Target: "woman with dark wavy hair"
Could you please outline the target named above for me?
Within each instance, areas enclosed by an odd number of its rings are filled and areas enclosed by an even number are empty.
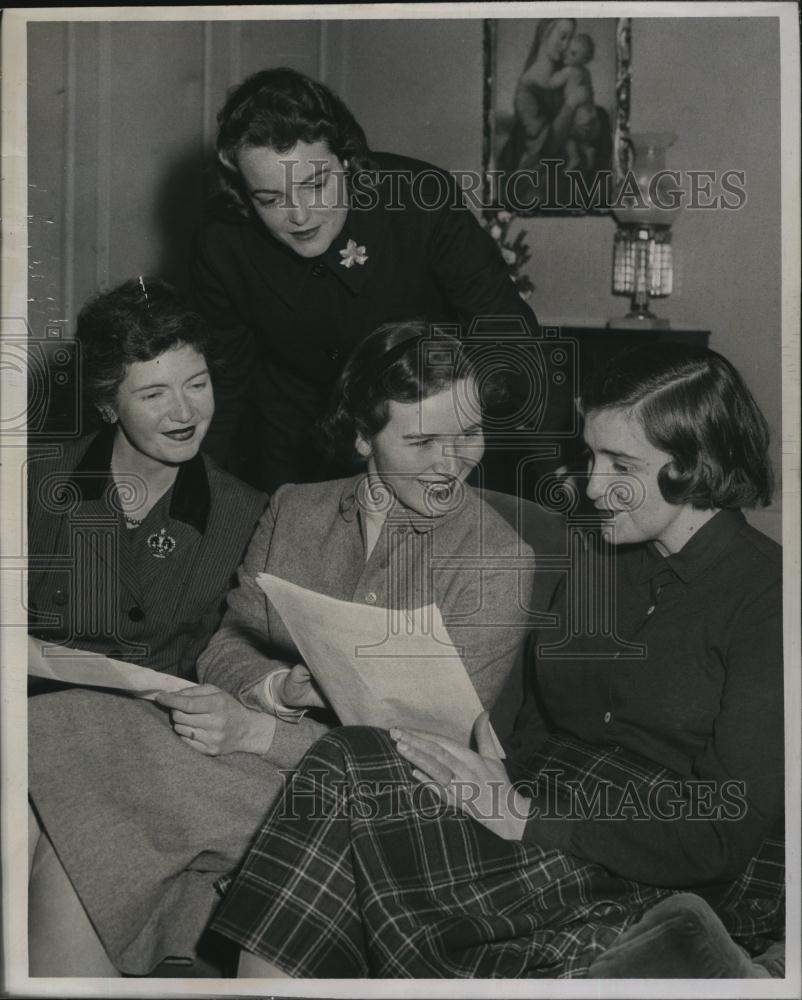
[[[769,503],[771,488],[766,423],[741,377],[725,358],[708,349],[671,344],[645,346],[615,358],[585,386],[580,402],[588,454],[587,493],[605,519],[598,572],[589,576],[587,561],[572,571],[556,596],[556,633],[540,627],[527,699],[499,761],[482,716],[476,721],[476,753],[434,733],[352,727],[327,735],[309,752],[252,847],[211,926],[244,948],[240,975],[320,977],[560,977],[765,976],[784,929],[782,568],[780,547],[749,525],[739,507]],[[678,917],[699,930],[692,940],[675,928]]]
[[[227,361],[227,374],[217,382],[218,411],[210,436],[214,456],[235,465],[258,485],[271,491],[286,481],[321,481],[332,474],[315,441],[314,424],[323,414],[333,385],[351,348],[380,324],[417,314],[469,328],[482,317],[492,318],[494,336],[536,333],[536,320],[517,292],[496,245],[463,203],[462,193],[449,172],[410,158],[370,151],[363,131],[347,107],[329,88],[290,68],[275,68],[255,73],[232,91],[220,113],[217,150],[224,195],[213,205],[199,232],[191,273],[197,304],[210,321]],[[231,454],[231,446],[247,442],[258,454]]]
[[[289,152],[299,141],[310,144],[322,141],[341,164],[354,173],[373,167],[364,132],[347,107],[329,88],[291,69],[280,68],[254,74],[232,91],[218,116],[219,128],[216,145],[223,189],[245,218],[251,217],[252,200],[240,168],[239,156],[248,148],[270,148],[279,153]]]

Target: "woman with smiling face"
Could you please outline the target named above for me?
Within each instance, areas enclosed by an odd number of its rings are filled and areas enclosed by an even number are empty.
[[[254,580],[263,571],[331,597],[388,608],[418,608],[436,602],[452,639],[461,649],[467,672],[484,706],[494,707],[520,656],[526,623],[547,604],[547,585],[539,584],[532,599],[533,565],[526,565],[532,550],[488,501],[499,499],[468,486],[466,480],[484,453],[482,413],[473,366],[454,337],[430,335],[426,323],[397,323],[379,327],[355,349],[341,374],[325,429],[344,462],[365,467],[358,475],[320,484],[287,485],[276,492],[254,536],[242,567],[239,587],[229,595],[227,614],[197,666],[203,679],[234,693],[245,705],[276,714],[280,720],[268,757],[280,765],[293,766],[334,719],[300,718],[304,707],[326,708],[281,619]],[[489,566],[471,570],[460,566],[460,559],[492,555]],[[190,711],[178,696],[161,703]],[[542,514],[542,536],[553,531],[552,521]]]
[[[98,297],[86,305],[78,318],[79,374],[85,399],[102,415],[103,431],[60,446],[58,458],[31,450],[29,504],[31,557],[68,553],[69,529],[92,517],[113,518],[109,552],[101,547],[97,565],[61,570],[32,563],[29,584],[30,632],[40,637],[106,653],[113,651],[164,672],[189,677],[194,673],[194,660],[217,622],[213,604],[225,591],[225,583],[248,537],[249,523],[226,525],[226,520],[241,502],[246,523],[251,509],[254,523],[264,500],[258,493],[222,471],[198,453],[215,409],[208,361],[209,331],[199,315],[191,310],[175,290],[161,280],[138,278]],[[210,579],[187,592],[185,610],[196,634],[180,627],[186,623],[170,604],[195,560],[222,560]],[[206,530],[211,523],[219,540],[219,549]],[[100,602],[108,603],[112,611],[98,617]],[[197,628],[199,609],[210,616]]]
[[[29,451],[29,634],[47,646],[57,644],[106,655],[193,681],[196,660],[220,620],[224,599],[265,501],[264,496],[220,470],[198,452],[215,408],[207,357],[209,332],[201,318],[163,280],[138,278],[95,298],[80,313],[77,330],[81,383],[86,399],[101,412],[104,429],[74,442]],[[105,852],[115,852],[115,838],[140,823],[140,805],[121,799],[115,777],[108,781],[107,761],[120,757],[135,771],[148,761],[148,726],[161,724],[172,743],[180,745],[164,712],[135,699],[78,687],[42,693],[35,688],[29,701],[29,791],[36,815],[31,815],[29,926],[30,971],[32,975],[114,974],[86,912]],[[264,738],[265,720],[217,691],[209,712],[219,731],[236,716],[255,749]],[[132,871],[137,865],[135,848],[125,859]]]
[[[60,699],[52,711],[32,709],[31,795],[56,850],[35,861],[32,885],[31,967],[34,975],[144,975],[166,958],[190,959],[205,952],[201,935],[219,898],[215,883],[238,863],[283,783],[282,769],[293,768],[312,743],[337,723],[279,615],[255,582],[263,571],[335,598],[390,609],[418,608],[435,600],[482,703],[491,710],[522,660],[523,643],[533,616],[549,604],[548,584],[535,582],[533,553],[514,529],[466,479],[483,454],[482,416],[473,369],[455,339],[441,335],[432,342],[425,324],[393,324],[365,339],[344,368],[327,425],[329,436],[358,474],[335,482],[285,486],[273,496],[250,542],[219,628],[197,661],[198,686],[156,696],[157,705],[85,692],[43,696],[34,702]],[[501,733],[513,722],[501,713],[493,717]],[[201,585],[194,573],[180,577],[186,586]],[[150,378],[136,390],[152,392]],[[544,514],[543,536],[553,531]]]
[[[219,115],[217,150],[224,193],[210,208],[198,234],[192,266],[192,280],[198,307],[211,323],[227,361],[227,372],[217,382],[218,414],[207,445],[218,460],[232,463],[248,478],[271,492],[285,482],[322,481],[343,466],[328,466],[314,435],[315,422],[323,415],[337,377],[352,348],[380,324],[422,314],[435,321],[461,324],[466,332],[477,319],[491,318],[494,337],[536,334],[535,316],[517,293],[495,243],[467,208],[452,176],[437,167],[398,155],[370,152],[364,132],[347,107],[327,87],[289,68],[258,72],[233,90]],[[245,441],[252,454],[231,454]]]
[[[583,603],[587,580],[570,578],[555,599],[556,630],[539,629],[531,690],[499,761],[482,715],[476,722],[477,753],[432,733],[352,727],[327,735],[309,752],[258,836],[211,926],[244,948],[240,975],[321,977],[538,977],[611,975],[593,961],[654,906],[677,889],[693,892],[713,908],[720,933],[714,948],[703,937],[695,953],[699,976],[756,975],[733,938],[754,955],[783,934],[783,676],[780,548],[746,523],[740,507],[768,503],[771,491],[766,424],[742,379],[726,359],[707,349],[668,344],[640,348],[616,359],[585,386],[580,401],[589,455],[588,495],[607,516],[604,529],[614,562],[598,574],[591,607]]]

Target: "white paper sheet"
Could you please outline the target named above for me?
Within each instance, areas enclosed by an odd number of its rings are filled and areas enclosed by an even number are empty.
[[[109,658],[95,653],[47,643],[28,635],[28,675],[83,686],[103,687],[132,693],[141,698],[152,701],[159,692],[181,690],[195,685],[189,680],[162,673],[148,668]]]
[[[449,637],[439,609],[434,604],[412,611],[394,611],[383,608],[341,601],[300,587],[270,574],[259,574],[255,580],[274,605],[313,675],[343,724],[417,728],[445,736],[469,746],[473,724],[483,708],[460,656]],[[504,757],[500,744],[495,740],[499,757]]]

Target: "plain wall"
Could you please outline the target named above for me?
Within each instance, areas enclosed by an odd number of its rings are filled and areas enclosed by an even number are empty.
[[[31,321],[35,331],[53,320],[72,327],[79,303],[96,290],[135,274],[164,273],[179,280],[203,197],[203,172],[214,131],[214,116],[229,86],[260,66],[287,64],[327,80],[351,106],[374,148],[402,152],[457,171],[482,169],[482,21],[454,20],[30,25],[29,30]],[[779,24],[774,18],[696,18],[634,19],[632,34],[632,131],[674,131],[678,138],[667,155],[667,167],[682,170],[745,171],[747,200],[740,210],[685,210],[674,226],[675,291],[653,308],[679,325],[710,329],[712,346],[726,354],[742,370],[773,431],[772,459],[780,467],[780,105]],[[615,223],[609,216],[523,220],[532,254],[528,270],[536,288],[531,303],[541,319],[601,322],[627,312],[628,300],[611,294],[611,256]],[[779,517],[757,516],[772,536],[779,537]]]

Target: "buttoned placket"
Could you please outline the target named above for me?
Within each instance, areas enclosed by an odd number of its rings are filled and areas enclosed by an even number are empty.
[[[632,635],[626,637],[630,640],[635,640],[647,627],[654,618],[658,608],[662,594],[666,586],[677,580],[676,574],[669,565],[664,565],[649,580],[649,603],[640,622]],[[612,672],[609,676],[608,697],[608,704],[612,707],[615,699],[616,689],[614,683],[616,677]],[[601,719],[605,727],[610,727],[615,720],[612,711],[608,708]]]
[[[427,530],[417,530],[406,521],[388,516],[372,551],[364,566],[356,585],[353,598],[355,602],[376,606],[398,608],[407,607],[412,600],[425,602],[433,596],[428,594],[427,575],[424,571],[426,556],[430,543]]]
[[[657,610],[661,595],[666,586],[675,581],[676,577],[673,571],[669,568],[665,567],[650,580],[650,602],[646,612],[646,617],[651,618]]]

